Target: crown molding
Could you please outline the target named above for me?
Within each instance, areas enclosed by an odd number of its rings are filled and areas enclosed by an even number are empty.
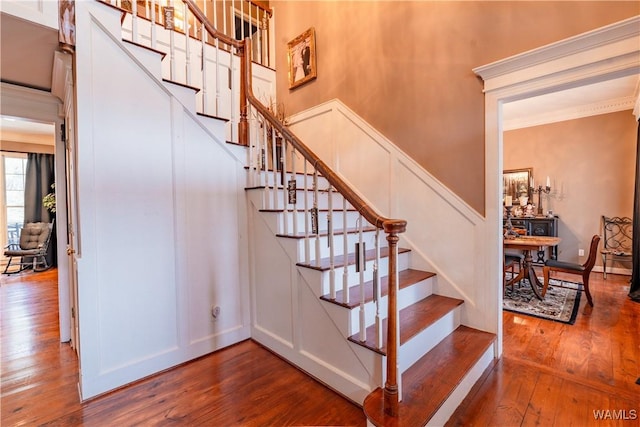
[[[505,131],[571,120],[592,116],[617,112],[621,111],[632,110],[636,102],[635,96],[629,96],[618,99],[592,103],[569,108],[548,111],[542,114],[511,119],[505,119],[503,122],[503,128]]]
[[[638,47],[640,40],[640,15],[535,49],[488,64],[473,69],[474,73],[482,78],[485,82],[485,91],[500,88],[514,81],[520,83],[527,80],[562,71],[625,55],[629,53],[638,53]],[[504,77],[515,74],[519,75],[515,79],[508,79]],[[492,80],[496,82],[491,87],[487,87],[487,82]]]

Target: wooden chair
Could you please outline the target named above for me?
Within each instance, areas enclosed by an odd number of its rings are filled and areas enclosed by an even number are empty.
[[[541,294],[544,298],[549,285],[549,277],[550,271],[557,271],[580,275],[582,276],[582,282],[589,305],[594,306],[589,287],[589,276],[595,264],[600,236],[594,235],[591,242],[588,257],[585,263],[581,264],[559,261],[550,259],[546,261],[543,270],[544,282]]]
[[[601,253],[603,264],[603,278],[606,279],[607,260],[611,260],[613,265],[614,261],[628,262],[632,262],[632,220],[627,217],[610,217],[602,216],[603,224],[603,246]]]
[[[507,283],[506,277],[506,273],[509,272],[511,273],[511,278],[514,278],[516,275],[515,267],[518,266],[518,273],[522,267],[524,256],[523,254],[517,254],[511,255],[505,253],[503,261],[503,284],[505,288]],[[513,288],[513,282],[512,285]]]
[[[506,272],[511,272],[512,278],[516,275],[515,267],[518,267],[517,273],[522,269],[524,260],[524,256],[521,251],[517,251],[506,249],[504,251],[503,267],[504,265],[503,276],[503,280],[506,286]],[[523,228],[518,227],[514,227],[511,229],[519,235],[527,235],[527,230]],[[503,229],[503,234],[506,233],[506,229]]]

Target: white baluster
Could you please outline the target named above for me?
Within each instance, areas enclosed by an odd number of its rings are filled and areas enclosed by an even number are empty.
[[[244,4],[245,0],[240,0],[240,15],[241,35],[241,40],[243,40],[245,39],[245,35],[244,26],[245,28],[244,21]]]
[[[220,88],[220,72],[219,49],[219,39],[215,38],[214,44],[215,54],[215,88],[214,111],[214,115],[219,118],[219,110]],[[214,24],[215,28],[218,28],[218,20],[217,9],[216,1],[214,0],[213,5],[213,16]],[[223,2],[223,8],[224,6],[224,0]],[[206,79],[206,73],[204,76]]]
[[[175,77],[176,73],[175,70],[176,66],[175,51],[175,33],[174,29],[169,31],[170,43],[170,80],[175,81]],[[169,6],[173,7],[173,0],[169,0]]]
[[[137,43],[139,38],[138,31],[138,23],[137,2],[138,1],[135,0],[131,1],[132,9],[132,41],[136,43]]]
[[[156,49],[157,49],[157,29],[156,6],[156,0],[152,0],[151,3],[151,12],[150,12],[152,24],[151,25],[151,48]]]
[[[275,133],[275,129],[272,128],[271,134],[272,152],[272,159],[271,163],[272,169],[272,176],[273,194],[272,205],[271,209],[277,209],[277,188],[278,190],[277,167],[278,164],[277,155],[276,138]]]
[[[318,172],[314,164],[314,178],[313,183],[314,193],[313,206],[316,216],[316,224],[317,226],[315,232],[315,262],[316,266],[320,266],[321,261],[320,250],[319,225],[318,219],[319,215],[318,208],[318,198],[319,194],[318,183]]]
[[[226,0],[223,0],[222,2],[223,6],[222,11],[223,9],[223,33],[226,35],[228,35],[227,28],[227,22],[226,15],[227,13]]]
[[[265,47],[268,46],[268,38],[265,36],[268,34],[267,29],[268,23],[267,16],[267,12],[263,10],[263,15],[262,24],[260,28],[260,43],[259,45],[261,62],[260,60],[261,65],[269,66],[269,62],[268,49]],[[263,53],[267,53],[266,55]],[[265,61],[265,55],[266,59]]]
[[[202,113],[207,114],[209,113],[208,104],[208,99],[207,71],[208,65],[206,56],[207,46],[206,42],[208,35],[203,22],[200,27],[201,35],[201,82],[202,104]]]
[[[189,23],[189,10],[187,4],[183,2],[183,26],[185,38],[185,64],[186,82],[187,86],[191,84],[191,68],[190,39],[189,30],[190,32]]]
[[[291,166],[292,174],[291,180],[294,182],[295,194],[296,203],[293,204],[293,235],[297,237],[298,235],[298,220],[297,197],[297,183],[296,160],[296,149],[292,146]]]
[[[383,342],[383,329],[382,327],[383,323],[382,318],[380,315],[380,302],[381,296],[379,268],[380,255],[379,234],[380,229],[376,227],[375,238],[375,255],[373,275],[373,296],[375,304],[375,318],[376,340],[377,348],[382,348]]]
[[[366,256],[363,243],[363,218],[360,213],[358,220],[358,228],[359,256],[357,260],[359,271],[359,283],[361,299],[359,313],[359,338],[361,342],[365,342],[367,334],[366,333],[365,290],[364,283],[364,270],[366,263]]]
[[[254,169],[255,163],[255,139],[251,135],[252,131],[252,127],[250,124],[250,138],[248,146],[248,157],[247,161],[249,168],[249,187],[255,187],[255,173]],[[247,113],[251,110],[250,106]]]
[[[305,263],[310,265],[310,240],[309,236],[310,222],[310,215],[308,203],[308,198],[309,194],[308,189],[307,163],[306,158],[303,158],[304,164],[303,172],[304,174],[304,189],[303,193],[304,201],[304,212],[305,224],[304,228],[305,252]]]
[[[287,163],[287,157],[286,153],[287,149],[287,140],[283,138],[282,141],[281,155],[283,160],[282,161],[282,173],[281,173],[283,197],[283,216],[284,234],[289,235],[289,226],[288,222],[289,214],[288,191]]]
[[[332,210],[333,206],[332,199],[332,187],[333,186],[329,185],[328,192],[328,211],[327,216],[328,238],[329,251],[330,273],[330,298],[334,301],[336,297],[335,274],[335,265],[334,242],[333,243],[334,233],[332,217]],[[345,259],[345,268],[346,266],[346,257]]]
[[[253,49],[254,44],[253,43],[253,30],[252,32],[253,24],[253,14],[252,9],[253,11],[253,6],[251,2],[248,3],[249,11],[249,35],[250,43]],[[258,53],[253,50],[252,48],[252,55],[254,56]],[[256,5],[256,9],[257,11],[257,7]]]
[[[343,197],[343,233],[343,254],[346,263],[348,252],[348,244],[347,221],[347,206],[348,206],[346,198]],[[349,303],[350,298],[349,294],[348,275],[348,270],[345,264],[345,268],[343,270],[343,282],[342,286],[343,294],[343,303]]]

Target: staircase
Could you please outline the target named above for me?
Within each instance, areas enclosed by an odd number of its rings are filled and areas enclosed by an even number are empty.
[[[341,190],[334,176],[323,172],[322,166],[295,137],[249,97],[249,111],[240,110],[239,140],[244,132],[250,137],[248,146],[229,144],[237,158],[247,162],[247,189],[251,275],[252,337],[330,387],[362,406],[370,423],[377,426],[443,425],[493,359],[495,335],[468,327],[461,323],[465,304],[463,300],[435,294],[438,275],[416,268],[410,245],[404,244],[397,233],[389,233],[385,240],[381,218],[353,192]],[[157,78],[162,79],[162,69],[157,65],[164,54],[154,49],[146,51],[137,44],[130,44],[129,49],[144,62]],[[195,106],[199,88],[167,80],[166,85],[185,106]],[[236,124],[200,113],[199,118],[212,133],[228,140]],[[283,138],[283,164],[276,163],[275,134]],[[397,307],[397,327],[388,328],[389,312],[394,313]],[[242,119],[251,116],[251,122],[243,132]],[[393,410],[388,401],[397,397],[399,404]],[[273,129],[270,136],[266,131],[268,122]],[[390,369],[388,358],[397,361]],[[388,344],[390,335],[398,342]]]
[[[359,378],[360,382],[376,384],[363,398],[339,387],[339,382],[332,379],[331,375],[318,370],[313,373],[319,380],[363,405],[367,417],[372,424],[379,426],[443,425],[493,358],[492,346],[496,335],[460,325],[460,313],[465,301],[433,294],[433,284],[438,279],[434,273],[411,268],[411,249],[398,247],[399,264],[398,279],[398,302],[400,325],[398,365],[401,378],[402,399],[397,417],[391,417],[384,412],[384,369],[387,353],[387,326],[386,317],[388,298],[388,247],[381,241],[379,265],[375,266],[376,259],[374,245],[376,234],[375,227],[364,228],[362,240],[368,242],[364,272],[366,280],[363,287],[359,286],[359,273],[356,269],[357,257],[354,248],[359,239],[358,212],[350,206],[345,210],[339,196],[334,193],[332,205],[342,207],[330,211],[326,190],[319,193],[321,197],[318,201],[320,219],[318,233],[310,236],[310,240],[319,240],[320,245],[311,244],[311,260],[305,260],[305,232],[292,232],[292,205],[282,209],[264,208],[274,191],[281,191],[283,186],[273,186],[272,171],[261,171],[268,185],[246,189],[255,213],[253,230],[263,225],[271,232],[274,240],[266,239],[256,245],[283,249],[302,278],[291,285],[310,288],[327,315],[317,318],[325,330],[336,329],[342,332],[346,346],[333,349],[347,359],[354,353],[369,375]],[[278,348],[275,329],[271,328],[271,336],[256,336],[257,340],[270,348]],[[331,275],[342,284],[343,279],[349,283],[348,291],[337,290],[332,298],[330,289]],[[359,322],[362,300],[367,317],[366,338],[360,335]],[[278,353],[290,360],[300,361],[300,351],[279,349]],[[289,283],[290,271],[284,270],[280,277],[269,276],[269,282]],[[374,269],[380,277],[379,305],[376,309]],[[332,271],[329,252],[329,234],[333,233],[334,258]],[[304,212],[297,212],[299,225],[307,223]],[[311,180],[311,176],[296,174],[296,181]],[[272,257],[272,253],[255,253],[255,258]],[[270,314],[276,316],[284,307],[274,307]],[[383,325],[378,334],[376,328],[376,316]],[[328,183],[319,181],[318,186],[327,189]],[[332,222],[336,228],[330,233],[328,226]],[[303,366],[303,370],[310,371],[309,366]],[[328,216],[338,219],[329,222]]]

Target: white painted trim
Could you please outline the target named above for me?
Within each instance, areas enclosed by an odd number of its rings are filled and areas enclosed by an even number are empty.
[[[604,81],[625,75],[637,74],[640,68],[640,15],[568,39],[473,69],[485,82],[485,181],[487,231],[494,230],[485,236],[488,260],[487,264],[491,271],[489,275],[497,281],[502,281],[501,275],[493,274],[501,269],[500,262],[503,250],[501,237],[499,231],[502,226],[502,208],[501,204],[503,159],[503,132],[502,107],[503,103],[519,99],[523,99],[572,87],[576,87],[600,81]],[[502,350],[502,317],[498,317],[498,355]],[[502,292],[498,292],[497,298],[502,306]]]
[[[0,109],[4,115],[19,117],[41,122],[54,124],[56,165],[55,176],[57,182],[64,181],[65,171],[65,164],[64,159],[65,147],[61,142],[60,126],[63,122],[60,112],[61,104],[57,98],[48,92],[6,83],[2,83],[0,87],[1,97],[0,96],[1,105]],[[58,186],[57,190],[58,209],[56,227],[58,263],[59,322],[60,340],[65,342],[70,340],[70,302],[69,297],[70,293],[68,277],[68,264],[59,260],[64,260],[67,237],[66,205],[64,194],[64,186]]]
[[[507,82],[514,84],[520,84],[524,81],[539,77],[546,77],[551,74],[551,66],[555,74],[582,65],[589,66],[601,60],[610,60],[637,51],[640,23],[640,15],[634,17],[550,44],[488,64],[473,69],[485,82],[485,91],[505,87]],[[609,68],[608,64],[600,64],[600,67]]]
[[[58,29],[58,1],[42,0],[25,1],[23,0],[2,0],[0,3],[0,12],[15,16],[25,20],[33,22],[51,28]]]
[[[640,77],[638,80],[638,84],[636,85],[635,96],[635,101],[634,106],[633,113],[636,118],[637,121],[640,121]]]

